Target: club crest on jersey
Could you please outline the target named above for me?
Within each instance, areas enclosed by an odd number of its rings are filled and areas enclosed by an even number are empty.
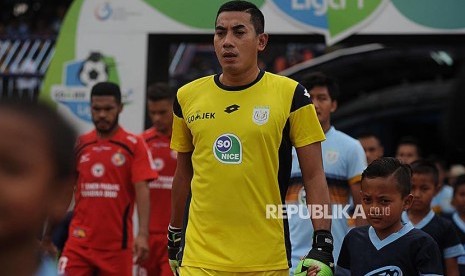
[[[105,168],[104,168],[103,164],[99,163],[97,163],[92,166],[91,171],[92,175],[96,177],[100,177],[103,176],[104,172],[105,172]]]
[[[257,125],[261,125],[266,124],[269,118],[269,107],[267,106],[256,106],[258,107],[254,107],[252,119],[254,123],[256,123]]]
[[[113,155],[111,159],[112,163],[116,166],[121,166],[126,162],[124,154],[120,153],[122,152],[118,152],[114,154]]]
[[[370,272],[365,276],[403,276],[403,272],[402,271],[399,267],[395,266],[387,266],[380,268]]]
[[[339,159],[339,152],[332,150],[328,150],[325,155],[325,159],[327,163],[332,164],[336,163]]]
[[[86,233],[85,230],[84,230],[80,228],[75,228],[73,231],[73,236],[79,238],[84,238],[86,237]]]
[[[226,164],[240,164],[242,161],[242,147],[240,139],[236,135],[232,134],[221,134],[215,141],[213,145],[213,152],[216,159],[220,162]]]
[[[159,158],[155,158],[153,161],[153,166],[156,171],[159,171],[163,169],[164,167],[164,163],[163,159]]]

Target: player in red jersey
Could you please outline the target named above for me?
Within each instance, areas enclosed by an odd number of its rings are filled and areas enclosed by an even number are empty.
[[[118,123],[119,115],[123,108],[119,86],[113,83],[103,82],[95,85],[91,92],[91,113],[95,129],[79,137],[75,150],[78,176],[76,185],[75,198],[76,203],[73,216],[69,230],[69,236],[58,265],[59,273],[72,276],[87,275],[132,275],[133,256],[139,264],[148,257],[149,250],[148,241],[149,203],[150,205],[148,182],[158,177],[156,171],[152,169],[150,152],[142,138],[123,129]],[[139,220],[138,235],[133,239],[132,215],[134,202],[136,202]]]
[[[172,276],[167,253],[167,244],[166,240],[171,212],[171,188],[176,166],[176,152],[170,149],[170,145],[173,117],[173,104],[175,95],[166,83],[155,83],[149,86],[147,94],[147,107],[149,116],[152,122],[153,126],[145,131],[142,135],[148,146],[152,154],[154,162],[154,166],[159,175],[158,179],[149,183],[151,200],[150,221],[149,228],[150,258],[142,264],[138,271],[138,276]]]

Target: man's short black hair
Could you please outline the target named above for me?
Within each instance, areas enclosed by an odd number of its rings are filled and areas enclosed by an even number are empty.
[[[251,21],[254,27],[257,34],[261,34],[264,33],[265,23],[264,16],[260,9],[256,5],[252,3],[247,1],[238,0],[234,0],[224,3],[219,9],[215,21],[215,25],[217,20],[220,13],[225,12],[229,12],[236,11],[249,13],[251,16]]]
[[[117,103],[121,105],[121,93],[120,88],[116,83],[110,82],[99,82],[92,87],[91,94],[91,99],[95,96],[111,96],[115,97]]]
[[[175,94],[171,88],[170,87],[168,83],[164,82],[157,82],[150,85],[147,90],[147,99],[150,101],[170,100],[174,100],[175,96]]]
[[[423,155],[418,139],[413,136],[402,136],[397,145],[397,147],[398,149],[400,145],[411,145],[416,147],[417,153],[420,158],[422,158],[422,153]]]
[[[391,176],[395,177],[397,189],[400,191],[402,196],[404,197],[410,194],[411,188],[411,178],[412,172],[410,166],[401,162],[397,159],[392,157],[382,157],[371,162],[368,166],[362,173],[362,184],[364,179],[383,178],[387,178]]]
[[[313,89],[314,87],[321,86],[327,87],[329,95],[333,101],[337,101],[339,97],[339,87],[338,83],[336,79],[321,72],[316,72],[311,74],[301,83],[307,88],[308,92],[309,91]]]
[[[367,130],[362,131],[358,132],[356,136],[358,140],[359,139],[368,138],[373,137],[377,139],[379,141],[380,141],[380,137],[376,134],[375,133],[375,132]]]
[[[413,174],[420,174],[424,175],[425,174],[430,175],[432,176],[434,180],[435,186],[438,186],[439,182],[439,172],[434,162],[427,160],[420,159],[413,162],[410,165],[412,169]]]

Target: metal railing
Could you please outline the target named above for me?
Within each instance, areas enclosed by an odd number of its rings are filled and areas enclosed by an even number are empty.
[[[27,98],[34,100],[37,98],[43,78],[53,56],[55,47],[55,37],[0,37],[0,99],[5,98]]]

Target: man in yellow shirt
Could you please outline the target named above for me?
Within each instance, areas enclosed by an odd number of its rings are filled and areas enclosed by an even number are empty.
[[[264,31],[264,18],[262,12],[253,4],[246,1],[232,1],[222,5],[217,14],[214,39],[215,51],[223,72],[219,74],[200,78],[180,88],[174,104],[174,119],[171,146],[178,154],[178,161],[172,189],[172,213],[168,237],[168,249],[173,270],[176,275],[180,264],[180,275],[288,275],[290,263],[290,246],[287,220],[279,211],[274,213],[269,210],[282,210],[289,181],[291,165],[291,148],[295,145],[302,169],[304,184],[310,195],[307,199],[308,204],[329,205],[329,194],[322,166],[320,142],[325,139],[309,94],[304,87],[293,80],[260,70],[257,65],[258,53],[266,48],[268,36]],[[315,229],[314,248],[306,258],[317,260],[332,268],[332,238],[329,218],[312,219]],[[310,271],[318,271],[320,267],[311,266]]]

